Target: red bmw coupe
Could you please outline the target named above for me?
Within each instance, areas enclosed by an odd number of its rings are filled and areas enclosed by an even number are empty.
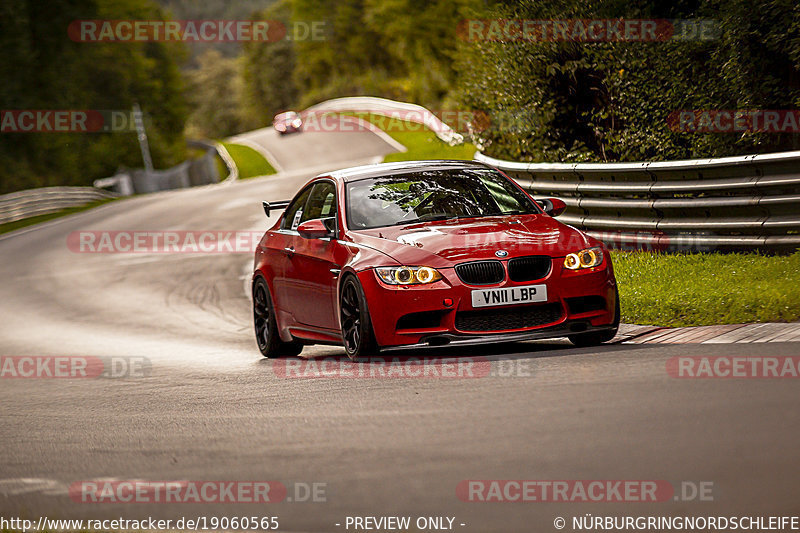
[[[301,132],[303,124],[302,118],[295,111],[288,111],[276,115],[273,120],[273,128],[281,135],[296,132]]]
[[[256,250],[252,289],[256,338],[260,351],[267,357],[298,355],[306,344],[343,344],[348,356],[355,358],[394,349],[418,346],[526,340],[567,336],[577,346],[595,345],[614,338],[621,318],[617,287],[609,254],[602,243],[555,219],[567,206],[555,198],[535,200],[501,171],[480,163],[457,161],[424,161],[356,167],[318,176],[305,185],[292,201],[264,203],[265,212],[283,208],[283,215],[264,235]]]

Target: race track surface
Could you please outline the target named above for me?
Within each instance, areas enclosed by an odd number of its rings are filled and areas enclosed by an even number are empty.
[[[275,221],[264,218],[260,201],[289,199],[306,180],[322,170],[372,161],[394,149],[372,134],[299,134],[281,139],[267,131],[249,137],[270,151],[285,171],[275,176],[234,183],[136,197],[0,237],[0,356],[80,356],[146,358],[147,375],[90,379],[0,379],[0,473],[0,515],[39,518],[279,516],[282,531],[345,531],[346,516],[450,516],[459,531],[554,531],[555,519],[582,515],[769,515],[798,513],[796,485],[800,428],[797,379],[680,379],[669,375],[669,360],[679,356],[799,356],[799,343],[608,345],[592,349],[574,349],[566,340],[427,352],[478,364],[476,377],[382,377],[375,363],[361,363],[361,372],[374,377],[286,377],[287,362],[263,360],[254,343],[246,284],[253,259],[246,253],[194,254],[78,253],[68,247],[68,237],[78,231],[185,230],[263,231]],[[176,480],[280,481],[292,491],[303,484],[325,484],[325,501],[260,504],[77,503],[69,497],[69,487],[77,482],[102,479],[163,481]],[[675,487],[680,501],[682,484],[713,483],[710,501],[614,502],[494,503],[462,501],[456,490],[462,480],[663,480]],[[313,347],[303,353],[317,358],[344,355],[338,347]]]

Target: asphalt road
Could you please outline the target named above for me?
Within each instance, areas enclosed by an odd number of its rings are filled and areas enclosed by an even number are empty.
[[[424,378],[284,378],[287,361],[264,361],[254,343],[245,282],[252,258],[247,254],[89,254],[70,251],[66,240],[72,232],[84,230],[264,230],[269,224],[260,208],[260,199],[286,199],[326,164],[319,154],[332,154],[328,167],[367,161],[393,149],[368,134],[303,134],[284,139],[259,136],[287,171],[277,176],[225,185],[136,197],[0,238],[0,355],[146,357],[150,372],[116,379],[0,379],[0,517],[60,518],[278,516],[282,531],[345,531],[346,516],[449,516],[459,531],[555,531],[554,520],[581,515],[758,515],[799,514],[796,491],[800,434],[797,380],[675,379],[665,370],[669,358],[686,355],[799,356],[800,344],[722,345],[613,345],[579,350],[564,341],[434,351],[428,354],[490,364],[491,374],[470,379]],[[279,481],[293,491],[314,483],[324,485],[324,501],[259,504],[76,503],[67,494],[73,483],[100,479],[162,481],[178,480]],[[497,479],[538,480],[666,480],[680,491],[681,483],[711,483],[710,501],[667,501],[655,503],[494,503],[461,501],[455,490],[460,481]],[[336,347],[316,347],[304,353],[316,357],[343,355]]]
[[[327,131],[319,126],[308,126],[312,130],[297,134],[280,135],[271,127],[261,129],[235,136],[230,141],[244,143],[260,151],[266,150],[268,157],[278,170],[293,171],[319,167],[328,168],[343,168],[355,161],[374,160],[378,162],[382,160],[381,156],[401,148],[389,135],[378,135],[365,131],[359,131],[358,119],[351,117],[341,117],[338,121],[330,121]]]

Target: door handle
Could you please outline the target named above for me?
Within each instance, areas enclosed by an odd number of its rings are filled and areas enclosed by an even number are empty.
[[[294,247],[292,246],[288,246],[283,249],[284,253],[285,253],[290,257],[294,255],[295,251]]]

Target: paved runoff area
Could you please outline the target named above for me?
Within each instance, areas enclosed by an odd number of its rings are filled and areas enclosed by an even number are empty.
[[[755,343],[778,342],[800,342],[800,321],[790,323],[764,323],[721,325],[675,328],[622,324],[615,342],[625,344],[696,344]]]

